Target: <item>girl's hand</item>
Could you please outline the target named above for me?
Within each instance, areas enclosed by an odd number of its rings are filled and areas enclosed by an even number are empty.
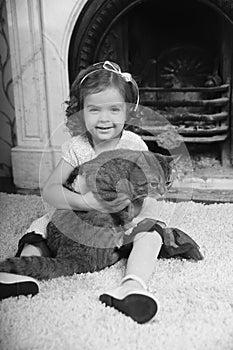
[[[74,181],[72,186],[75,191],[76,192],[84,195],[85,194],[88,192],[89,192],[89,190],[87,186],[85,177],[81,175],[78,175]]]
[[[91,210],[94,209],[99,211],[111,213],[118,212],[122,210],[130,204],[131,202],[128,197],[125,193],[118,193],[118,196],[115,200],[111,201],[105,201],[97,200],[92,192],[88,192],[82,196],[83,200],[86,204],[87,206],[87,210]]]

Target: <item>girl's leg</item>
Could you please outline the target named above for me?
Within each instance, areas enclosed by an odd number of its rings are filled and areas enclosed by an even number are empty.
[[[11,297],[14,297],[22,295],[36,295],[39,291],[39,285],[36,279],[28,276],[12,273],[0,272],[0,300]],[[29,233],[22,237],[21,244],[22,242],[22,248],[19,243],[19,246],[16,259],[20,259],[21,257],[40,256],[49,256],[50,253],[44,238],[41,235],[33,233]],[[31,243],[27,244],[27,241]]]
[[[35,235],[39,235],[46,239],[47,235],[47,226],[51,218],[51,215],[52,214],[48,213],[43,216],[33,221],[30,226],[27,230],[24,235],[19,242],[19,245],[18,250],[16,254],[17,257],[24,256],[46,256],[49,254],[43,250],[43,245],[41,246],[37,244],[35,244],[36,240],[32,238],[33,234]],[[24,239],[26,235],[27,239]]]
[[[36,279],[31,277],[14,273],[0,272],[0,300],[11,297],[14,297],[22,295],[36,295],[39,291],[39,285]],[[33,233],[29,233],[22,237],[22,248],[19,242],[19,247],[16,255],[18,256],[14,259],[20,259],[20,257],[39,256],[44,256],[43,252],[49,252],[44,238],[40,235],[38,235]],[[33,239],[34,236],[38,240],[42,240],[37,243],[37,246],[32,244],[28,244],[23,241],[29,241]]]
[[[141,279],[147,284],[154,270],[157,258],[159,254],[162,244],[162,239],[160,235],[156,232],[142,232],[135,237],[132,250],[130,254],[127,262],[125,275],[135,275]],[[136,281],[132,280],[128,280],[122,284],[122,288],[133,286],[132,287],[142,288],[140,284]]]
[[[44,239],[46,236],[47,231],[46,230],[48,223],[50,220],[50,216],[47,214],[40,218],[33,221],[31,225],[26,232],[19,242],[18,250],[16,254],[17,257],[26,256],[49,256],[50,252]],[[36,279],[27,276],[10,273],[0,272],[0,300],[7,298],[12,297],[23,295],[36,295],[39,291],[39,285]]]
[[[21,256],[42,256],[42,253],[40,248],[30,244],[26,244],[28,245],[25,245],[20,255]]]
[[[144,323],[152,319],[158,311],[158,304],[153,295],[146,290],[146,284],[154,271],[155,263],[162,245],[162,240],[159,234],[155,232],[142,232],[137,235],[134,240],[133,247],[127,262],[125,277],[123,279],[121,285],[117,288],[100,296],[100,300],[107,305],[115,308],[140,323]]]

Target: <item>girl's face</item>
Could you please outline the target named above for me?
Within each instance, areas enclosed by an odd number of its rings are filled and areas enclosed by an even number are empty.
[[[113,87],[110,87],[98,93],[87,95],[84,101],[84,121],[86,128],[92,136],[94,144],[97,144],[101,142],[110,140],[120,136],[126,120],[126,104],[122,96],[117,88]]]

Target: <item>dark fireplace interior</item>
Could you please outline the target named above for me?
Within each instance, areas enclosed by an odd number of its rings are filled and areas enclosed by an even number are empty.
[[[69,70],[70,84],[74,80],[76,73],[82,68],[97,61],[112,60],[120,64],[123,70],[131,72],[138,83],[140,90],[140,107],[138,113],[138,123],[132,128],[143,137],[151,150],[164,153],[179,152],[179,141],[175,135],[181,135],[191,155],[195,167],[200,169],[200,163],[204,167],[215,169],[219,175],[219,170],[230,166],[232,161],[231,112],[233,26],[223,13],[212,6],[207,1],[189,0],[136,1],[124,0],[107,1],[101,0],[97,2],[88,2],[74,29],[70,44],[69,61]],[[168,135],[170,139],[168,144],[161,135]]]

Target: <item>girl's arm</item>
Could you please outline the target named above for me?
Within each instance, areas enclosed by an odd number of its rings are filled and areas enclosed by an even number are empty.
[[[106,208],[106,204],[97,201],[92,192],[88,192],[84,194],[75,193],[69,190],[63,186],[70,174],[73,168],[70,164],[63,159],[61,159],[47,181],[43,189],[42,196],[44,200],[54,207],[58,209],[68,209],[75,210],[88,211],[94,209],[102,211],[110,211],[114,212],[122,209],[127,206],[130,202],[126,195],[120,195],[117,199],[113,201],[108,203],[108,208]]]
[[[67,189],[63,186],[73,169],[75,168],[63,159],[61,159],[56,167],[48,179],[43,189],[42,195],[46,202],[58,209],[86,210],[86,206],[81,195],[73,192]]]

